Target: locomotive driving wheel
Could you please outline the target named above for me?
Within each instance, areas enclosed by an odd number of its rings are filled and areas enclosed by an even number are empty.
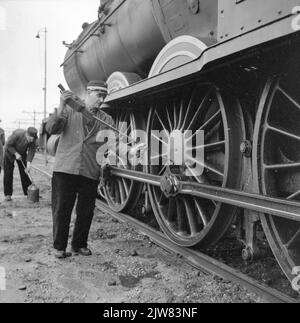
[[[244,136],[244,123],[241,108],[236,99],[229,98],[213,85],[196,86],[191,90],[187,89],[181,92],[181,96],[163,103],[159,102],[153,106],[149,115],[148,126],[148,138],[151,145],[148,157],[149,161],[148,171],[152,174],[161,176],[161,188],[148,185],[149,195],[152,207],[158,222],[165,234],[176,244],[187,247],[196,246],[205,247],[218,241],[228,229],[236,213],[236,207],[215,202],[213,200],[185,195],[180,195],[173,194],[176,189],[176,178],[188,181],[208,184],[216,186],[239,189],[241,184],[242,158],[239,148]],[[166,153],[176,149],[181,144],[177,141],[172,143],[172,133],[177,132],[184,133],[185,130],[190,130],[183,136],[186,144],[186,149],[181,166],[165,158]],[[204,131],[204,142],[199,145],[195,139],[196,131]],[[201,149],[205,158],[198,159],[195,155],[196,149]],[[153,140],[159,140],[161,150],[154,149]],[[197,166],[202,167],[203,173],[196,172]],[[161,133],[163,137],[157,138],[157,130]]]
[[[143,187],[143,184],[131,180],[118,177],[109,177],[101,186],[99,190],[99,195],[104,197],[110,208],[117,212],[127,212],[134,208],[141,195]],[[140,115],[131,111],[125,111],[121,112],[118,112],[115,121],[116,128],[123,134],[128,135],[128,151],[132,147],[136,130],[141,130],[145,129],[144,122]],[[117,167],[137,171],[141,171],[142,166],[133,166],[125,159],[116,154]]]
[[[291,66],[286,72],[275,78],[271,78],[266,84],[260,101],[254,135],[254,142],[253,159],[256,185],[259,192],[265,195],[300,202],[300,96],[299,92],[300,78],[296,75],[297,67],[297,60],[290,60]],[[273,216],[264,213],[261,218],[265,233],[274,254],[287,277],[291,280],[295,277],[293,271],[295,267],[300,265],[300,222],[295,221]]]

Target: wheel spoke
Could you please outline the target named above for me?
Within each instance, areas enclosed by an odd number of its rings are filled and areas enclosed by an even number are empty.
[[[277,89],[291,102],[291,103],[300,110],[300,106],[298,102],[295,102],[297,101],[290,96],[292,95],[290,95],[281,87],[279,85]]]
[[[186,165],[187,168],[196,181],[200,184],[202,184],[201,179],[200,181],[199,176],[196,175],[194,170],[188,165]]]
[[[165,164],[159,172],[159,176],[162,176],[166,169],[167,165]]]
[[[181,127],[181,123],[183,112],[184,106],[183,108],[184,103],[183,99],[180,104],[179,113],[178,121],[176,129],[178,128],[179,130]]]
[[[167,115],[167,117],[170,129],[170,134],[173,130],[173,128],[170,116],[168,107],[166,107]]]
[[[300,229],[299,229],[290,240],[286,245],[287,249],[293,249],[299,245],[300,241]]]
[[[300,190],[296,192],[291,195],[286,199],[291,200],[295,198],[300,195]]]
[[[205,142],[208,142],[213,136],[220,128],[221,122],[223,121],[219,121],[210,131],[205,134]]]
[[[164,158],[162,157],[166,157],[169,155],[166,153],[162,154],[158,154],[154,156],[151,156],[151,160],[153,160],[157,159],[161,157]]]
[[[294,139],[298,141],[300,141],[300,136],[298,136],[287,131],[283,129],[281,129],[277,127],[272,126],[268,124],[266,127],[266,130],[272,131],[274,132],[290,138]]]
[[[184,204],[188,221],[190,229],[190,232],[192,236],[195,236],[197,233],[197,224],[194,216],[195,212],[192,210],[190,201],[186,201],[188,200],[185,198],[184,199]]]
[[[206,153],[207,152],[218,150],[223,148],[224,147],[225,147],[226,142],[224,141],[218,141],[218,142],[207,144],[197,146],[186,149],[188,151],[189,151],[200,149],[204,149]]]
[[[165,142],[163,140],[152,133],[151,132],[151,136],[159,141],[163,144],[168,147],[168,144]]]
[[[127,128],[125,134],[128,134],[130,132],[131,135],[132,131],[129,131],[135,128],[134,127],[134,119],[132,113],[130,116],[130,120]]]
[[[176,107],[176,103],[174,103],[173,109],[174,123],[174,128],[173,128],[174,130],[177,129],[178,124],[177,115]]]
[[[191,121],[189,125],[189,126],[185,129],[190,130],[192,126],[194,123],[198,118],[199,113],[203,110],[204,105],[206,104],[208,100],[211,96],[211,94],[214,88],[212,87],[211,87],[206,95],[203,99],[198,108]]]
[[[209,222],[208,218],[206,214],[206,210],[202,207],[197,198],[194,198],[194,202],[196,206],[198,213],[201,219],[204,226],[205,227],[207,226]]]
[[[160,192],[160,196],[158,200],[158,204],[160,205],[161,208],[163,206],[162,203],[166,198],[163,192]]]
[[[130,185],[128,187],[128,181],[127,183],[126,179],[122,178],[123,185],[126,193],[126,197],[127,196],[129,195]]]
[[[116,155],[117,158],[125,169],[126,169],[126,161],[119,156]]]
[[[215,114],[200,127],[200,130],[211,130],[220,120],[222,115],[221,114],[221,110],[218,110]]]
[[[167,129],[164,124],[161,118],[157,112],[157,111],[156,109],[155,113],[158,119],[162,126],[164,131],[167,133],[168,133]]]
[[[123,185],[122,184],[121,180],[118,180],[118,183],[120,195],[121,204],[125,204],[124,203],[126,199],[126,197]]]
[[[300,163],[287,163],[283,164],[279,164],[269,165],[264,164],[264,168],[267,170],[280,170],[291,169],[300,168]]]
[[[185,125],[186,125],[189,113],[190,113],[191,106],[193,102],[193,95],[190,100],[187,108],[185,114],[183,121],[181,124],[180,129],[181,131],[186,130],[188,130]]]

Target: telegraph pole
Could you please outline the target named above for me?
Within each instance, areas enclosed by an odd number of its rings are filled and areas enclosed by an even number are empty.
[[[39,30],[37,34],[36,38],[40,39],[40,33],[44,33],[44,50],[45,48],[44,55],[44,89],[43,87],[44,95],[44,119],[48,118],[47,117],[47,32],[48,32],[46,27],[44,28]],[[44,134],[43,143],[44,141],[44,149],[45,163],[47,166],[48,161],[47,156],[47,136],[48,135]]]

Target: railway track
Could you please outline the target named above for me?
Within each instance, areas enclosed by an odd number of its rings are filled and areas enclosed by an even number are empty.
[[[105,204],[99,201],[96,204],[96,208],[100,211],[109,215],[121,222],[130,223],[139,232],[147,236],[156,244],[166,250],[177,255],[192,266],[199,270],[208,274],[215,275],[221,278],[238,284],[268,301],[272,303],[298,303],[298,301],[288,296],[277,290],[264,285],[233,268],[198,251],[174,245],[169,239],[160,232],[145,224],[125,214],[114,212]],[[38,167],[32,166],[33,170],[51,179],[52,175]]]

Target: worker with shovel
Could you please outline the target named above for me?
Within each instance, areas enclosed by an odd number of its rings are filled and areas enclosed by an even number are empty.
[[[13,193],[13,181],[14,163],[16,159],[18,166],[20,174],[23,192],[27,197],[28,191],[28,187],[33,183],[28,175],[30,170],[30,166],[33,160],[36,150],[36,141],[38,137],[38,130],[30,126],[27,130],[18,129],[14,131],[12,135],[8,139],[4,151],[4,189],[5,201],[11,201],[11,197]]]

